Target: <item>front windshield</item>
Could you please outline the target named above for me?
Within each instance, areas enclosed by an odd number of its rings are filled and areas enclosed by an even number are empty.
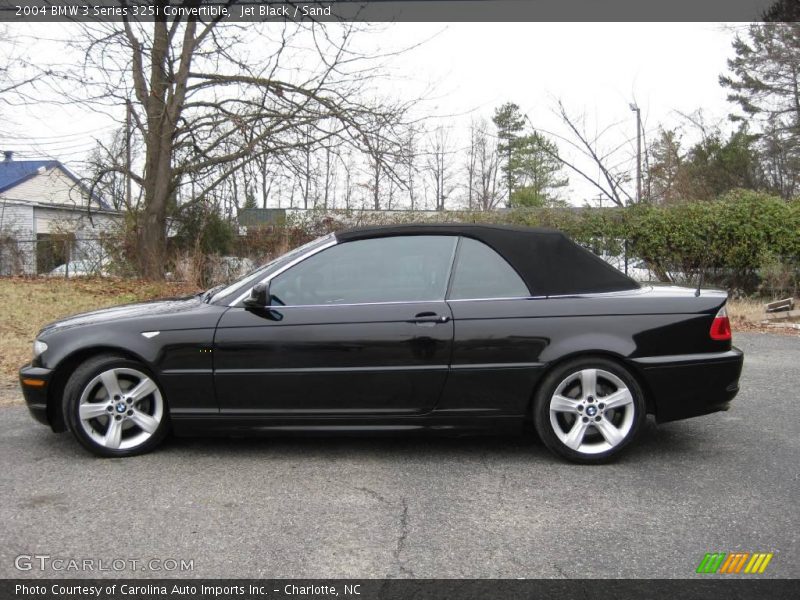
[[[216,303],[235,293],[240,294],[271,274],[284,266],[299,256],[315,248],[326,244],[334,239],[334,233],[313,240],[286,253],[259,267],[218,291],[214,295],[209,302]]]

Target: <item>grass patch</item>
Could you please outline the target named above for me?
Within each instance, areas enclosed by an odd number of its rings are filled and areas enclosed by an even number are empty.
[[[736,331],[755,331],[800,336],[800,330],[783,326],[780,321],[771,324],[762,322],[766,316],[764,306],[768,302],[775,300],[774,299],[744,299],[730,300],[727,305],[735,340]],[[787,319],[782,324],[788,324],[793,321]],[[771,316],[779,316],[781,313],[775,313]]]
[[[728,301],[727,308],[731,321],[735,324],[740,323],[746,325],[758,325],[763,318],[764,312],[764,304],[768,301],[757,299],[733,299]]]
[[[120,304],[190,294],[198,291],[194,285],[184,283],[148,282],[143,281],[89,278],[62,279],[30,278],[0,278],[0,350],[0,384],[16,385],[17,370],[31,359],[32,346],[35,336],[43,325],[58,319],[78,313]]]

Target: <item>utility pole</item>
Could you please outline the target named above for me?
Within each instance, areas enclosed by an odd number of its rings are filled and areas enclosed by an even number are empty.
[[[126,156],[126,209],[131,211],[132,203],[132,190],[131,167],[131,148],[132,126],[132,108],[130,100],[126,100],[126,129],[125,133],[126,139],[126,144],[125,148]]]
[[[631,102],[630,109],[636,113],[637,140],[637,172],[636,176],[637,182],[637,187],[636,200],[637,204],[641,201],[642,191],[642,175],[641,171],[642,161],[642,138],[641,134],[642,132],[640,108],[635,104]]]

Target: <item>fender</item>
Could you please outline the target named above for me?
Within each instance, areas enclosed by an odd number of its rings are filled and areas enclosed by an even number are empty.
[[[213,344],[216,325],[227,308],[189,300],[131,305],[119,312],[119,318],[114,321],[113,335],[109,334],[108,322],[94,318],[105,313],[100,311],[73,318],[80,323],[80,336],[75,335],[69,320],[60,326],[46,326],[38,337],[48,344],[48,349],[34,362],[34,366],[50,369],[57,378],[62,369],[70,369],[70,357],[81,356],[118,349],[121,353],[138,359],[154,373],[162,387],[173,412],[189,408],[218,412],[213,380]]]

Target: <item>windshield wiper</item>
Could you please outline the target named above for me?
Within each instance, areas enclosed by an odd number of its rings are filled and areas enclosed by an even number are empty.
[[[217,292],[226,287],[225,284],[220,284],[213,287],[208,290],[202,294],[202,302],[208,303],[213,295]]]

